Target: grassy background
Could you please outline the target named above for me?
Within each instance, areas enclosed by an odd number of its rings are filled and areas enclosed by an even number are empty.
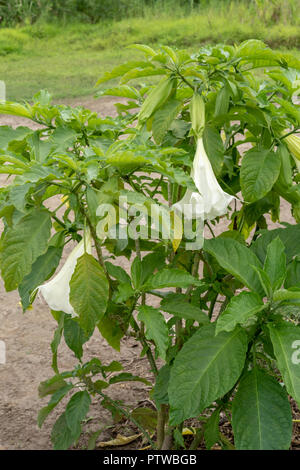
[[[6,82],[8,100],[30,99],[34,93],[43,88],[49,89],[55,99],[69,98],[93,94],[96,81],[103,73],[119,63],[139,56],[139,52],[128,49],[126,46],[136,43],[143,43],[155,46],[165,44],[195,51],[204,43],[238,43],[249,38],[262,39],[273,48],[288,49],[299,55],[300,44],[300,0],[275,0],[205,1],[194,3],[188,0],[183,4],[178,0],[168,0],[159,2],[140,0],[140,17],[134,16],[139,12],[132,9],[132,16],[125,19],[99,19],[96,24],[77,19],[75,23],[65,18],[57,18],[51,22],[42,18],[34,22],[25,17],[23,22],[15,27],[0,27],[0,79]],[[295,13],[294,6],[299,8]]]

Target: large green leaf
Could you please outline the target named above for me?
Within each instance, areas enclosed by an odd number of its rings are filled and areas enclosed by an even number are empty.
[[[151,276],[143,287],[144,290],[150,290],[163,288],[168,287],[178,287],[185,288],[191,285],[197,285],[200,281],[194,278],[192,275],[185,271],[175,268],[169,269],[164,269],[155,274]]]
[[[87,334],[91,334],[97,324],[103,316],[106,310],[109,293],[109,287],[107,279],[103,269],[93,256],[85,252],[77,261],[76,267],[72,276],[70,283],[70,302],[79,317],[78,320],[80,326]]]
[[[286,261],[285,248],[282,242],[278,236],[267,246],[267,252],[265,261],[264,266],[264,270],[268,276],[273,290],[279,289],[282,285],[286,276]]]
[[[285,288],[293,287],[297,287],[300,288],[300,260],[298,259],[294,259],[287,267],[287,274],[284,285]]]
[[[295,255],[300,254],[300,246],[299,242],[300,236],[300,224],[295,225],[289,225],[285,228],[279,228],[272,230],[267,231],[263,231],[261,235],[257,239],[250,247],[263,264],[264,262],[268,245],[273,240],[278,236],[285,246],[285,250],[287,262],[290,262]]]
[[[59,416],[52,429],[51,435],[51,439],[53,446],[54,450],[66,450],[79,438],[81,431],[81,427],[79,426],[71,430],[70,429],[67,424],[66,417],[66,413],[64,413]]]
[[[91,399],[89,394],[85,389],[84,391],[80,391],[74,394],[71,398],[66,407],[65,415],[68,428],[72,431],[74,429],[79,426],[81,422],[85,417],[89,409],[91,403]]]
[[[4,280],[6,290],[11,291],[17,288],[26,275],[30,272],[33,264],[38,257],[45,253],[50,236],[51,224],[50,214],[45,210],[36,210],[23,217],[12,227],[7,228],[3,235],[1,240],[0,263],[2,276]]]
[[[174,99],[169,101],[165,104],[155,113],[152,124],[152,130],[154,139],[157,144],[161,144],[166,133],[173,121],[176,117],[181,109],[182,103]]]
[[[281,373],[288,392],[297,402],[300,406],[300,326],[281,322],[280,324],[269,324],[268,326],[277,362],[278,367]]]
[[[264,149],[259,151],[255,148],[246,152],[242,160],[240,175],[241,188],[244,199],[248,202],[253,202],[265,196],[272,188],[278,178],[281,166],[281,160],[277,153]]]
[[[143,305],[139,307],[138,320],[144,323],[146,327],[146,338],[149,340],[153,340],[157,348],[160,357],[165,360],[166,356],[166,352],[169,344],[168,327],[166,323],[165,319],[161,312],[157,309],[150,306]]]
[[[252,292],[242,292],[231,299],[225,310],[221,314],[217,321],[216,330],[216,334],[222,331],[230,331],[234,329],[238,324],[242,325],[244,323],[258,312],[261,311],[264,305],[260,297],[256,294]]]
[[[121,283],[127,283],[131,285],[131,281],[130,277],[125,270],[121,267],[113,264],[109,262],[106,262],[105,265],[109,275],[114,278],[118,280]]]
[[[214,172],[216,176],[220,175],[222,169],[224,158],[224,148],[223,144],[222,139],[219,133],[216,129],[212,127],[206,126],[204,130],[203,137],[203,141],[206,152],[212,166]]]
[[[29,133],[30,135],[33,131],[32,130],[26,127],[18,127],[15,129],[9,126],[1,126],[0,129],[0,149],[4,149],[3,150],[7,149],[9,143],[14,140],[18,140],[16,141],[23,140]]]
[[[208,449],[210,449],[219,439],[219,434],[220,436],[219,429],[220,414],[220,410],[218,407],[212,414],[208,420],[205,424],[204,429],[204,437],[207,450]]]
[[[207,315],[197,306],[187,302],[184,295],[176,294],[171,295],[163,299],[159,307],[164,311],[172,314],[180,318],[187,319],[191,319],[203,324],[208,323],[209,319]]]
[[[253,252],[248,248],[235,240],[227,238],[217,238],[205,240],[204,246],[204,250],[208,252],[216,258],[221,267],[230,273],[238,279],[250,289],[262,295],[264,293],[257,273],[253,266],[260,268],[262,268],[261,263]]]
[[[55,392],[53,394],[49,402],[45,407],[41,408],[38,414],[37,422],[39,427],[41,428],[44,422],[47,417],[51,412],[66,395],[73,387],[73,384],[69,383],[68,384],[60,388]]]
[[[30,294],[40,285],[48,279],[55,271],[58,265],[62,255],[62,247],[49,246],[49,247],[46,253],[38,257],[32,266],[31,272],[26,276],[24,278],[18,288],[21,299],[22,306],[24,311],[29,307],[31,303],[30,298]]]
[[[232,420],[234,435],[235,447],[239,450],[281,450],[288,449],[290,445],[292,434],[292,418],[291,409],[286,391],[280,385],[274,378],[268,375],[263,371],[255,368],[244,377],[239,385],[237,393],[233,401],[232,410]]]
[[[59,127],[54,130],[54,131],[51,136],[51,142],[53,150],[55,150],[56,153],[61,152],[68,150],[68,148],[73,146],[77,136],[77,132],[73,129],[69,128]]]
[[[171,370],[170,381],[168,392],[169,396],[171,424],[176,425],[189,418],[195,417],[214,401],[228,392],[234,385],[238,379],[243,369],[247,350],[247,337],[245,332],[238,328],[231,332],[222,332],[215,337],[215,325],[213,324],[201,328],[186,342],[176,357]]]
[[[161,404],[167,404],[169,403],[168,394],[168,390],[170,374],[171,367],[167,364],[165,364],[165,365],[161,367],[156,378],[156,382],[154,387],[153,390],[152,396],[156,404],[157,408],[159,408]]]
[[[79,325],[76,320],[71,318],[69,315],[65,315],[64,322],[64,338],[67,345],[74,353],[76,357],[80,360],[83,354],[83,350],[82,346],[89,338],[82,329]]]
[[[123,76],[124,74],[137,67],[140,68],[150,67],[152,63],[145,61],[131,61],[124,64],[122,64],[114,68],[109,72],[105,72],[105,74],[100,78],[96,84],[97,85],[98,85],[105,82],[115,78]]]

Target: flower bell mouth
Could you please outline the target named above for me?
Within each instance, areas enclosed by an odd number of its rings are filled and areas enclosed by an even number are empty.
[[[77,260],[86,252],[91,254],[91,236],[89,232],[85,234],[85,241],[84,237],[71,252],[62,268],[56,276],[48,282],[42,285],[37,287],[37,289],[47,303],[51,310],[57,311],[61,311],[67,314],[71,314],[72,317],[77,316],[69,301],[70,287],[70,282],[76,266]]]
[[[182,199],[173,205],[173,209],[181,213],[185,219],[191,219],[212,220],[219,216],[224,215],[227,211],[228,206],[235,197],[223,191],[214,174],[212,167],[205,150],[202,138],[197,138],[197,146],[192,168],[191,175],[198,192],[194,192],[188,189]]]

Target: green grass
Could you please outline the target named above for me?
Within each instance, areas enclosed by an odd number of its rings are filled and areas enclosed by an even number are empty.
[[[230,8],[209,8],[201,13],[182,17],[158,16],[149,16],[142,18],[133,18],[112,23],[104,22],[95,25],[81,24],[58,25],[41,23],[16,29],[0,29],[0,79],[6,82],[8,100],[30,99],[40,89],[48,89],[56,100],[93,94],[96,81],[103,73],[121,62],[132,59],[133,55],[141,57],[139,52],[125,48],[130,44],[143,43],[155,46],[163,44],[196,51],[202,45],[208,43],[238,43],[249,38],[257,38],[265,41],[274,48],[291,49],[299,56],[300,42],[300,27],[283,21],[269,25],[257,15],[250,15],[246,5],[242,4],[238,6],[232,1]]]

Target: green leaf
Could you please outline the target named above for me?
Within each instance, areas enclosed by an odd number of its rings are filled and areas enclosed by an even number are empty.
[[[141,407],[139,408],[135,408],[131,413],[132,418],[140,424],[143,428],[148,430],[149,432],[153,432],[156,430],[157,422],[157,412],[154,410],[150,408]]]
[[[279,289],[282,285],[285,279],[286,275],[286,263],[285,248],[282,242],[278,236],[268,245],[267,253],[264,265],[264,270],[267,274],[270,280],[271,284],[273,290]]]
[[[133,374],[124,372],[120,374],[114,376],[109,379],[109,384],[119,383],[124,382],[132,381],[141,382],[148,386],[152,384],[147,380],[144,378],[134,375]]]
[[[216,129],[212,127],[206,126],[204,130],[203,137],[203,141],[206,152],[212,166],[215,176],[219,176],[222,170],[224,159],[224,148],[223,143],[221,137],[219,133]]]
[[[56,329],[54,333],[54,337],[51,343],[52,359],[52,367],[55,373],[59,375],[59,372],[57,362],[57,353],[59,345],[61,341],[62,333],[64,325],[64,313],[62,312],[56,312],[57,316],[58,327]]]
[[[89,394],[85,389],[84,391],[80,391],[74,394],[71,398],[66,407],[65,414],[67,425],[70,430],[76,429],[80,424],[85,417],[89,409],[91,403],[91,399]]]
[[[62,375],[56,375],[51,378],[45,381],[41,382],[38,388],[39,396],[41,398],[42,398],[49,394],[52,394],[58,390],[68,385],[66,381],[60,376]]]
[[[139,100],[139,95],[136,89],[132,87],[125,85],[119,85],[118,87],[106,89],[97,93],[98,96],[113,96],[124,97],[137,100],[138,98]]]
[[[119,285],[115,291],[114,291],[112,299],[115,303],[122,303],[126,302],[129,298],[134,296],[135,292],[136,291],[132,288],[131,284],[125,283],[123,284],[119,284]]]
[[[124,74],[121,80],[120,79],[120,83],[126,83],[131,80],[143,77],[146,77],[160,75],[164,75],[167,73],[166,69],[162,68],[156,68],[149,66],[150,67],[136,68],[131,70]]]
[[[287,391],[297,402],[300,406],[300,326],[281,322],[280,324],[268,324],[271,339],[277,361],[278,368],[283,378]]]
[[[229,105],[230,93],[230,89],[225,84],[218,93],[217,96],[216,100],[215,107],[214,117],[218,117],[220,115],[226,114],[228,110]]]
[[[96,85],[98,85],[105,82],[118,77],[122,76],[129,71],[137,67],[142,68],[148,67],[152,64],[146,61],[131,61],[114,68],[109,72],[107,72],[97,81]]]
[[[22,185],[29,182],[31,183],[35,183],[42,180],[53,180],[59,178],[62,176],[57,170],[53,168],[47,167],[40,163],[33,163],[30,169],[26,171],[21,175],[16,177],[14,181],[17,185]]]
[[[207,315],[197,306],[190,303],[186,301],[184,295],[176,294],[170,294],[168,297],[163,299],[160,305],[161,310],[162,310],[180,318],[195,320],[201,324],[209,323],[209,319]]]
[[[58,265],[62,255],[62,247],[49,246],[49,247],[46,253],[38,257],[32,266],[31,272],[26,276],[24,278],[18,288],[21,299],[22,306],[24,311],[31,305],[30,295],[37,287],[50,278],[55,271]]]
[[[209,451],[211,448],[219,439],[220,432],[219,431],[220,409],[216,409],[212,414],[204,426],[204,436],[206,447]]]
[[[74,353],[77,359],[81,359],[83,354],[83,350],[82,346],[89,338],[82,329],[79,325],[76,320],[71,318],[69,315],[65,315],[64,322],[64,338],[67,345]]]
[[[292,289],[280,289],[274,292],[273,299],[275,302],[279,301],[285,301],[285,300],[289,301],[296,300],[300,300],[300,289],[296,289],[290,288]]]
[[[200,328],[184,345],[176,357],[171,370],[169,389],[170,415],[171,424],[176,425],[189,418],[198,416],[205,408],[228,392],[234,385],[243,370],[247,348],[247,334],[239,328],[231,332],[222,332],[215,337],[215,324]]]
[[[92,333],[96,325],[102,318],[106,310],[109,293],[109,287],[107,279],[103,269],[93,256],[85,252],[78,260],[70,282],[70,302],[78,316],[78,322],[82,329],[88,334]]]
[[[33,184],[31,183],[24,183],[26,184],[13,186],[10,188],[9,199],[16,209],[20,210],[19,211],[24,213],[27,202],[26,197],[28,193],[33,186]]]
[[[280,385],[274,378],[268,375],[263,371],[256,368],[247,373],[240,383],[232,405],[232,422],[234,434],[235,447],[239,450],[281,450],[288,449],[291,443],[292,431],[292,418],[291,409],[286,391]]]
[[[124,269],[119,266],[113,264],[109,262],[106,262],[105,264],[108,274],[112,277],[116,279],[121,283],[126,283],[131,284],[131,280],[130,277]]]
[[[166,358],[166,353],[169,343],[168,328],[164,317],[158,309],[145,305],[139,306],[138,320],[145,323],[146,329],[146,338],[149,340],[153,340],[157,348],[160,357],[165,360]]]
[[[277,237],[282,241],[285,247],[287,262],[290,262],[295,255],[300,254],[300,246],[299,242],[300,236],[300,224],[295,225],[289,225],[285,228],[280,228],[272,230],[264,231],[262,233],[252,245],[251,248],[252,250],[260,260],[263,264],[265,259],[266,254],[269,243]]]
[[[47,158],[51,151],[51,142],[43,140],[41,140],[40,135],[40,131],[35,131],[35,132],[28,136],[27,139],[30,149],[30,160],[33,161],[40,162],[44,162]]]
[[[38,257],[45,253],[50,236],[51,224],[50,214],[45,210],[36,209],[23,217],[12,227],[7,228],[3,235],[1,240],[0,257],[1,272],[5,283],[5,287],[7,291],[11,291],[17,288],[26,275],[30,272],[33,264]]]
[[[295,286],[299,288],[300,288],[300,260],[296,259],[293,259],[291,263],[287,266],[287,273],[284,285],[285,288],[293,287]]]
[[[169,403],[168,393],[168,389],[171,369],[170,365],[166,364],[165,365],[161,367],[156,378],[156,382],[154,387],[153,390],[152,396],[155,402],[158,409],[159,409],[160,405]]]
[[[66,413],[63,413],[57,420],[54,425],[52,429],[51,435],[51,439],[53,446],[54,450],[67,450],[79,437],[81,433],[81,426],[77,427],[74,429],[70,430],[67,424],[66,417]]]
[[[68,384],[60,388],[55,392],[53,394],[47,406],[41,408],[38,414],[37,422],[39,427],[40,428],[41,428],[44,422],[47,417],[51,412],[64,397],[73,387],[73,384],[68,383]]]
[[[256,271],[259,278],[262,286],[264,290],[265,294],[268,298],[272,296],[272,289],[271,282],[269,278],[267,273],[261,268],[252,265],[251,267]]]
[[[31,108],[21,104],[12,102],[4,101],[6,102],[0,102],[0,114],[6,114],[18,116],[27,118],[31,119],[33,114]]]
[[[77,132],[74,129],[70,128],[59,127],[54,130],[54,131],[51,136],[51,140],[52,148],[56,153],[63,152],[64,152],[70,148],[68,147],[73,147],[75,141],[77,136]]]
[[[0,129],[0,149],[6,150],[8,147],[10,142],[15,140],[20,141],[24,139],[27,135],[33,133],[32,129],[30,129],[26,127],[20,126],[15,129],[9,126],[1,126]]]
[[[147,280],[154,272],[159,271],[165,267],[165,259],[163,253],[153,252],[148,254],[142,258],[142,278],[141,283],[144,284]]]
[[[177,287],[186,288],[192,285],[197,285],[201,282],[195,278],[187,272],[176,268],[172,268],[168,269],[166,268],[151,276],[143,287],[143,290],[150,290],[163,288],[168,287]]]
[[[166,133],[170,127],[173,121],[179,113],[182,106],[181,102],[174,99],[169,101],[160,108],[154,115],[152,125],[152,129],[153,135],[155,142],[159,145],[161,144]]]
[[[242,325],[250,318],[263,309],[264,305],[261,299],[257,294],[250,292],[242,292],[236,296],[232,297],[229,303],[218,319],[216,327],[216,334],[218,334],[222,331],[233,331],[237,324]]]
[[[260,296],[264,293],[257,273],[252,266],[262,267],[256,255],[248,248],[235,240],[228,238],[216,238],[214,239],[205,240],[204,245],[204,250],[206,251],[216,258],[221,267],[234,276],[250,289],[256,291]]]
[[[129,321],[131,314],[127,311],[126,307],[120,305],[109,303],[107,311],[102,319],[98,322],[97,326],[101,335],[105,338],[109,345],[118,351],[120,351],[120,342],[122,338],[125,334],[127,330]]]
[[[264,149],[259,151],[255,148],[246,152],[242,160],[240,175],[241,188],[244,199],[248,202],[253,202],[265,196],[272,188],[278,178],[281,166],[281,160],[278,155],[274,152]]]

